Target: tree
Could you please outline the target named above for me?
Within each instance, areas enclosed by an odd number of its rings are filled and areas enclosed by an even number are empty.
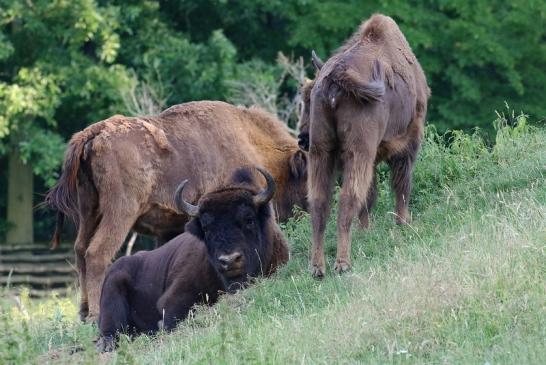
[[[127,96],[136,83],[143,81],[152,88],[164,85],[165,104],[170,105],[185,101],[206,98],[222,99],[226,89],[223,80],[231,77],[237,52],[221,31],[210,31],[204,44],[191,42],[185,35],[175,30],[165,20],[156,1],[109,1],[77,0],[73,1],[47,0],[30,1],[0,0],[0,156],[8,156],[8,225],[7,241],[11,243],[30,242],[32,237],[33,175],[38,177],[39,185],[51,186],[57,178],[66,139],[73,133],[94,122],[128,111]],[[36,197],[37,204],[42,197]]]
[[[546,117],[546,105],[543,101],[543,89],[546,84],[546,42],[546,5],[545,1],[521,0],[507,2],[498,0],[481,0],[469,2],[460,0],[440,1],[396,1],[381,1],[381,7],[398,21],[416,53],[429,79],[432,91],[430,119],[442,130],[449,128],[470,128],[477,125],[492,131],[491,110],[502,110],[507,100],[515,110],[524,110],[538,119]]]
[[[69,104],[72,112],[87,110],[77,118],[83,118],[94,113],[101,116],[105,109],[115,109],[120,101],[114,90],[128,79],[125,68],[112,64],[116,57],[120,39],[116,34],[115,11],[108,7],[99,7],[91,1],[81,0],[69,2],[61,1],[44,1],[24,2],[2,0],[0,4],[0,82],[0,153],[8,156],[8,224],[13,227],[7,233],[7,243],[32,242],[33,174],[42,178],[47,185],[53,185],[56,176],[55,172],[61,161],[64,148],[63,138],[59,132],[61,125],[68,122],[65,112]]]

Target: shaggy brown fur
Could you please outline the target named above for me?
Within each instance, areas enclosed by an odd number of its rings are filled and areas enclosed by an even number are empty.
[[[285,238],[275,222],[269,202],[274,190],[274,181],[263,171],[268,181],[267,188],[260,192],[250,169],[237,170],[226,187],[204,194],[200,200],[196,216],[187,224],[185,232],[158,249],[120,258],[109,269],[103,285],[100,301],[100,317],[99,322],[100,338],[97,344],[100,351],[109,351],[113,349],[119,332],[139,333],[144,332],[154,332],[161,328],[171,330],[176,327],[176,323],[186,317],[195,303],[214,304],[222,292],[233,292],[247,285],[249,277],[268,276],[288,260],[288,250]],[[177,191],[178,196],[182,195],[183,184]],[[263,198],[256,201],[261,192]],[[178,204],[179,209],[183,211],[184,207]]]
[[[188,216],[177,212],[172,203],[172,196],[179,181],[186,178],[191,180],[186,192],[189,201],[195,202],[206,192],[224,183],[234,169],[244,165],[263,166],[272,174],[278,187],[274,197],[274,210],[281,221],[290,217],[294,204],[306,209],[306,155],[298,148],[297,143],[283,124],[271,115],[257,108],[236,107],[222,102],[202,101],[173,106],[157,116],[132,118],[116,116],[92,125],[73,136],[67,148],[62,176],[45,201],[66,214],[77,218],[79,225],[75,248],[81,291],[81,316],[93,320],[97,318],[99,310],[99,294],[105,271],[130,230],[159,237],[166,241],[182,232]]]
[[[385,159],[391,168],[392,186],[396,196],[397,223],[409,222],[410,216],[408,208],[413,165],[422,139],[428,100],[430,93],[425,76],[409,45],[397,25],[390,17],[376,14],[362,24],[358,31],[320,69],[315,80],[304,85],[302,90],[305,105],[300,124],[299,144],[302,148],[309,147],[309,198],[313,229],[311,261],[311,273],[318,278],[325,274],[325,262],[323,250],[323,237],[329,211],[336,167],[340,168],[343,174],[338,213],[338,248],[334,270],[341,272],[350,269],[350,253],[351,243],[350,230],[353,217],[358,214],[362,228],[368,226],[369,212],[376,198],[375,165]],[[320,62],[314,57],[313,63],[320,66]]]

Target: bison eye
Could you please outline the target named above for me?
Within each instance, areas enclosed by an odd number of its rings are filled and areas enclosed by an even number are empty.
[[[250,218],[248,218],[247,220],[246,218],[245,224],[246,228],[250,229],[254,227],[254,219]]]

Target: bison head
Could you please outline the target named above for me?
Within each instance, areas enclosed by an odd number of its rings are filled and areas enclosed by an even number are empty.
[[[279,188],[275,197],[274,205],[277,218],[280,222],[284,222],[293,216],[293,207],[297,206],[304,210],[307,210],[307,154],[296,147],[290,155],[288,162],[288,171],[284,178],[282,185],[280,184]]]
[[[182,199],[182,193],[187,180],[183,181],[179,186],[175,194],[175,200],[177,208],[193,217],[186,225],[186,231],[200,238],[206,245],[210,262],[222,278],[228,290],[234,290],[246,281],[249,276],[254,277],[264,272],[263,268],[268,239],[266,235],[268,234],[267,226],[273,219],[269,203],[275,191],[275,183],[270,174],[263,170],[258,168],[259,172],[263,175],[267,183],[266,188],[262,190],[258,189],[251,170],[246,168],[237,170],[232,179],[231,183],[226,187],[203,195],[199,201],[198,205],[192,205]]]

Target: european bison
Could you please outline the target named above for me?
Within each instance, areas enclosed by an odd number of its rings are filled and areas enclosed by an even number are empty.
[[[342,187],[339,199],[338,224],[338,250],[334,268],[338,273],[350,269],[350,253],[351,243],[350,230],[353,217],[358,213],[361,226],[368,227],[368,215],[376,198],[375,165],[385,159],[391,170],[392,187],[396,196],[396,211],[398,224],[408,222],[410,218],[408,207],[413,165],[422,139],[428,98],[430,94],[424,73],[400,29],[390,17],[376,14],[362,24],[359,30],[324,65],[313,53],[313,62],[318,70],[315,80],[304,85],[303,92],[305,106],[300,123],[299,144],[304,148],[309,146],[309,200],[313,231],[312,238],[311,271],[313,276],[322,277],[325,272],[325,262],[323,248],[323,239],[326,222],[330,211],[330,203],[336,166],[342,170]]]
[[[270,114],[258,108],[237,107],[221,102],[203,101],[176,105],[155,116],[129,118],[116,116],[90,126],[73,136],[67,148],[62,174],[57,184],[47,195],[45,201],[63,213],[80,222],[75,244],[76,262],[79,274],[81,297],[80,314],[83,319],[94,320],[98,317],[100,288],[107,268],[130,230],[159,237],[166,241],[181,233],[190,216],[177,211],[172,202],[172,196],[179,181],[189,178],[191,182],[186,189],[188,201],[195,202],[206,192],[225,182],[236,168],[247,165],[264,166],[272,175],[278,187],[273,200],[275,213],[282,222],[290,216],[295,204],[306,210],[306,155],[298,147],[296,139],[289,134],[285,125]],[[58,241],[63,219],[59,219],[53,242]]]
[[[174,329],[177,321],[185,319],[191,308],[197,303],[214,304],[221,292],[232,292],[244,286],[249,277],[272,274],[277,267],[288,260],[288,251],[285,239],[276,223],[269,202],[274,193],[275,185],[272,177],[262,169],[257,169],[264,175],[268,186],[260,192],[249,168],[237,170],[228,186],[203,195],[196,207],[183,200],[182,196],[187,180],[182,182],[175,193],[176,208],[194,218],[186,224],[185,232],[158,249],[120,258],[111,266],[106,275],[101,294],[99,322],[100,338],[97,345],[100,351],[111,351],[115,346],[116,335],[120,332],[138,333],[145,332],[150,333],[162,328],[168,330]]]

